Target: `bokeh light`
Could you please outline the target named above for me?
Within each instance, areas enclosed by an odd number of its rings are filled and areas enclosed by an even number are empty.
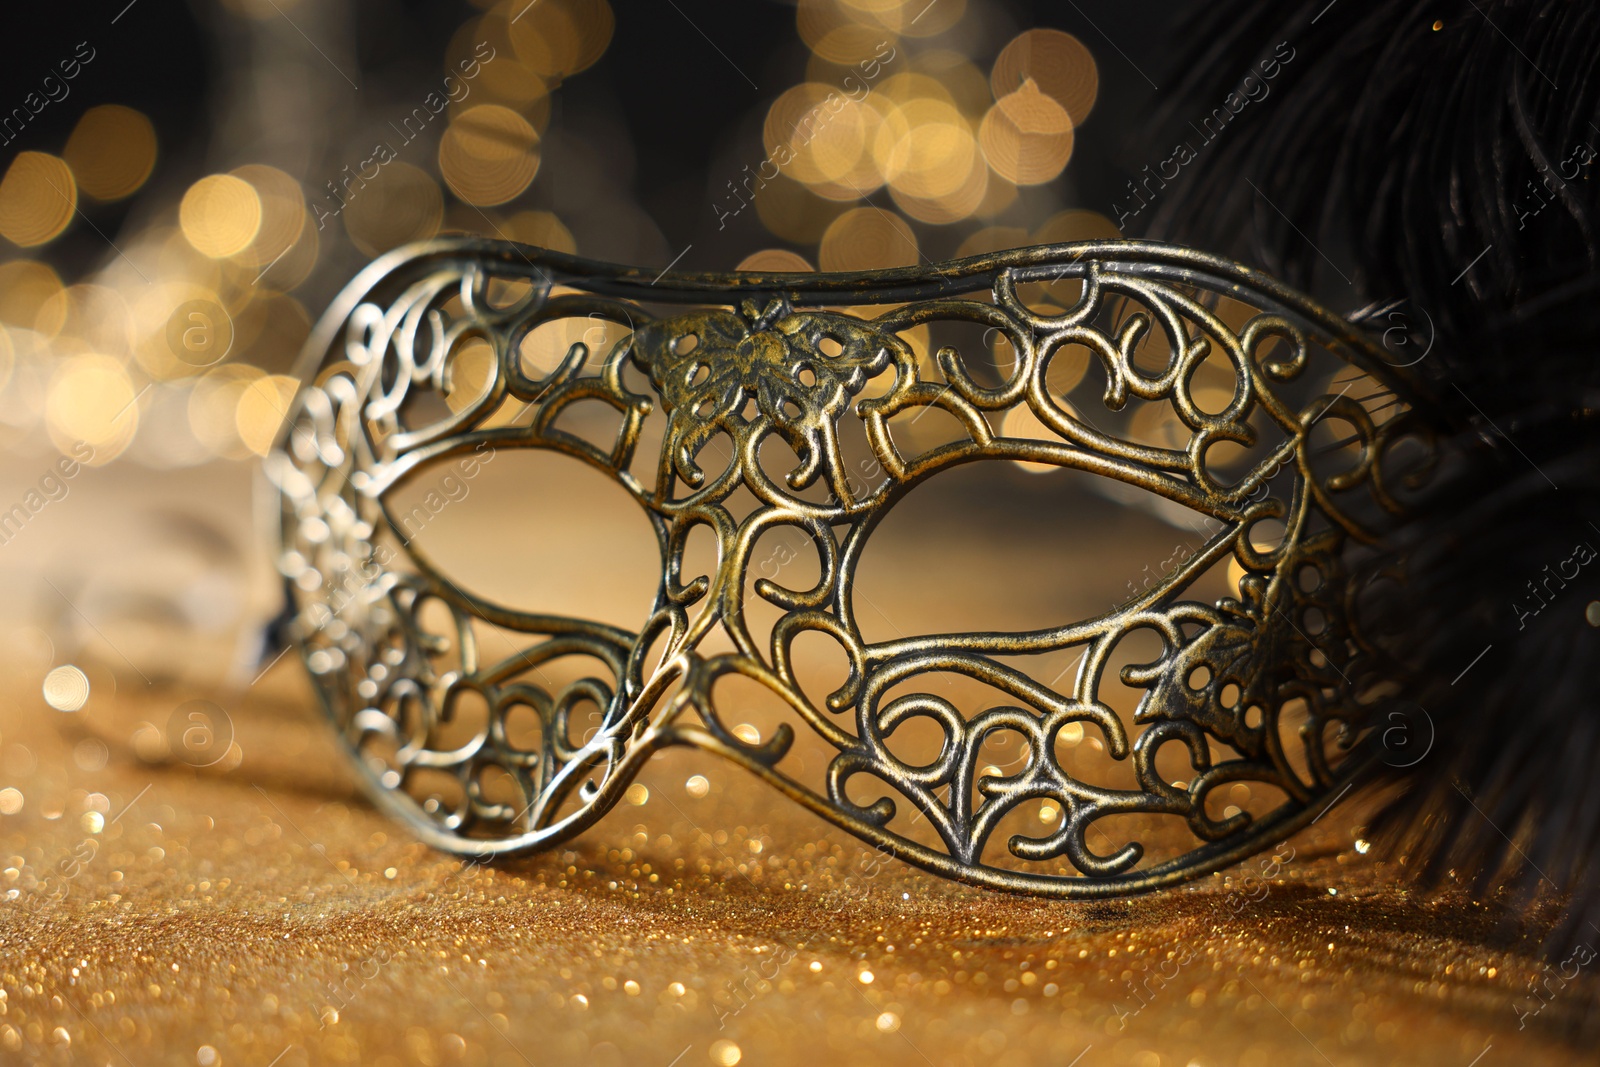
[[[1068,113],[1057,101],[1041,92],[1030,78],[1020,88],[997,101],[984,118],[980,134],[989,165],[1004,178],[1017,185],[1035,185],[1050,181],[1059,176],[1070,158],[1074,143],[1074,129]]]
[[[59,157],[42,152],[25,151],[18,154],[0,181],[0,235],[20,247],[32,247],[46,243],[62,233],[72,219],[77,205],[77,188],[70,166]]]
[[[1036,28],[1020,34],[1002,49],[992,66],[991,85],[996,100],[1010,95],[1031,80],[1042,93],[1056,101],[1069,115],[1074,126],[1083,123],[1088,117],[1097,98],[1099,83],[1097,67],[1090,51],[1075,36],[1056,29]]]
[[[94,463],[103,464],[125,449],[137,428],[140,414],[132,379],[119,361],[109,356],[92,354],[74,357],[61,364],[49,385],[46,413],[51,438],[59,449],[68,453],[77,443],[86,443],[94,449]]]
[[[892,46],[897,36],[873,16],[875,12],[829,0],[798,0],[796,22],[800,36],[816,55],[835,64],[851,65],[872,56],[885,44]]]
[[[247,265],[261,267],[275,262],[299,241],[307,225],[307,211],[304,193],[298,181],[281,169],[261,164],[249,164],[233,169],[232,176],[248,183],[254,192],[259,206],[260,222],[250,242],[233,254]]]
[[[517,60],[549,81],[557,82],[593,65],[609,45],[616,22],[607,0],[543,0],[530,6],[526,0],[507,0],[499,9],[512,12],[509,23],[510,42]]]
[[[41,308],[64,287],[54,268],[34,260],[21,259],[0,264],[0,321],[10,326],[33,330]]]
[[[468,109],[453,121],[441,139],[438,159],[441,173],[452,192],[463,201],[478,206],[493,206],[512,200],[524,191],[532,181],[540,165],[539,135],[528,121],[512,109],[497,104],[485,104]]]
[[[245,250],[256,237],[262,223],[262,204],[256,189],[245,179],[229,174],[213,174],[194,183],[184,195],[179,211],[180,226],[185,237],[193,248],[205,256],[219,258],[236,255]]]
[[[157,156],[157,140],[153,125],[143,113],[121,105],[109,104],[91,108],[80,118],[68,140],[63,155],[83,192],[97,200],[114,201],[130,196],[143,186],[155,167]]]
[[[44,699],[50,707],[63,712],[76,712],[84,707],[90,697],[90,682],[84,672],[76,666],[68,664],[52,668],[45,677],[42,689]]]
[[[845,212],[829,226],[821,241],[819,252],[819,266],[826,271],[851,271],[910,266],[918,263],[920,252],[915,233],[904,219],[894,213],[872,207],[864,207]]]

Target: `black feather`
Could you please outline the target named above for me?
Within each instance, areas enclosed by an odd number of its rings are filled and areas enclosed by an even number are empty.
[[[1123,207],[1125,228],[1251,262],[1311,292],[1328,305],[1377,322],[1398,308],[1426,328],[1421,411],[1455,461],[1387,552],[1406,577],[1392,652],[1408,698],[1426,710],[1438,734],[1429,756],[1389,776],[1397,788],[1374,830],[1424,885],[1459,877],[1484,895],[1525,902],[1528,893],[1558,896],[1565,904],[1547,948],[1600,939],[1600,558],[1600,465],[1600,6],[1563,0],[1351,0],[1278,3],[1225,0],[1208,4],[1183,34],[1192,45],[1154,147],[1165,158],[1181,140],[1198,148],[1178,177]],[[1190,125],[1235,93],[1283,41],[1295,56],[1208,142]]]

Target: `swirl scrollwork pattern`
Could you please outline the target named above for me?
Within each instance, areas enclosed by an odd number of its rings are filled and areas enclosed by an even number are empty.
[[[1360,631],[1352,567],[1402,507],[1387,455],[1409,428],[1408,382],[1361,333],[1263,276],[1191,252],[1131,242],[1024,249],[933,267],[857,275],[660,275],[499,243],[458,240],[392,252],[352,283],[308,343],[304,384],[266,470],[282,506],[280,566],[296,612],[295,635],[318,692],[376,799],[434,845],[467,855],[536,850],[570,838],[610,809],[652,753],[687,744],[736,762],[833,822],[935,872],[998,887],[1074,897],[1148,890],[1213,870],[1278,840],[1317,813],[1360,771],[1376,655]],[[871,535],[908,491],[944,470],[984,461],[1068,468],[1191,517],[1204,542],[1107,612],[1041,629],[866,639],[857,616],[855,575]],[[647,514],[662,556],[654,604],[634,629],[508,608],[462,588],[400,529],[393,494],[433,462],[479,462],[485,449],[544,449],[576,458],[619,484]],[[780,701],[788,718],[763,741],[731,727],[713,692],[730,676],[758,684]],[[797,531],[818,562],[816,584],[795,590],[755,567],[755,545],[775,529]],[[794,649],[808,633],[834,643],[848,666],[831,693],[809,689]],[[580,338],[542,370],[522,358],[527,338],[549,325],[574,324]],[[1187,841],[1154,857],[1144,840],[1105,821],[1119,816],[1169,820]],[[574,433],[565,416],[580,401],[615,412],[612,438]],[[957,436],[931,445],[906,429],[922,411],[953,418]],[[1091,775],[1062,749],[1085,738],[1123,777]],[[714,535],[718,562],[699,576],[684,561],[692,532]],[[999,696],[982,707],[965,705],[932,678],[959,677]],[[1055,363],[1086,365],[1077,400],[1053,385]],[[1278,800],[1265,811],[1225,803],[1241,783]],[[1128,663],[1118,650],[1137,633],[1160,648],[1149,662]],[[750,594],[777,611],[769,633],[756,633],[745,607]],[[793,754],[802,736],[828,755],[809,778]],[[909,755],[898,739],[919,728],[937,732],[933,748]],[[482,628],[517,637],[512,655],[489,655]],[[1022,754],[1004,768],[985,762],[986,746],[1004,742]],[[1227,572],[1224,595],[1194,595],[1203,576]],[[1161,433],[1139,432],[1134,408],[1159,412]],[[1140,694],[1121,708],[1105,693],[1111,680]],[[1034,669],[1049,657],[1076,654],[1072,671]],[[953,326],[982,342],[932,344]],[[1338,424],[1344,439],[1319,448],[1317,428]],[[653,416],[664,421],[654,454],[642,429]]]

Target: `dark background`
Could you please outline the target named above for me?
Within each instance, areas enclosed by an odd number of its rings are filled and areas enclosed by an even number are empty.
[[[693,244],[681,267],[725,270],[753,247],[777,244],[751,212],[720,233],[715,223],[711,174],[718,158],[734,158],[742,139],[759,144],[759,118],[774,96],[803,78],[807,52],[796,32],[794,5],[770,0],[614,0],[616,32],[602,59],[554,93],[553,123],[578,134],[590,123],[626,130],[634,196],[667,240],[672,255]],[[0,51],[0,106],[15,107],[83,40],[97,51],[62,102],[48,105],[16,140],[0,149],[0,172],[20,150],[58,151],[84,109],[117,102],[144,111],[156,125],[161,154],[154,180],[179,189],[225,161],[216,159],[221,24],[227,19],[214,5],[161,0],[112,0],[84,5],[13,5]],[[1171,63],[1171,30],[1181,8],[1158,0],[1083,0],[1083,4],[1035,0],[1002,5],[982,25],[988,40],[970,49],[981,67],[1014,34],[1032,26],[1055,26],[1078,36],[1096,56],[1101,84],[1095,111],[1080,130],[1072,162],[1050,195],[1108,215],[1119,190],[1147,159],[1143,140]],[[404,94],[431,83],[440,68],[444,43],[475,7],[441,0],[358,0],[353,31],[361,92]],[[68,281],[105,256],[106,242],[88,225],[75,224],[48,248],[48,258]],[[548,207],[561,196],[562,167],[553,152],[521,204]],[[116,204],[82,204],[95,228],[113,237],[142,201],[137,197]],[[953,253],[961,229],[944,226],[925,241],[925,253],[936,258]],[[320,275],[300,292],[312,304],[331,295],[341,278]],[[752,89],[730,60],[761,88]]]

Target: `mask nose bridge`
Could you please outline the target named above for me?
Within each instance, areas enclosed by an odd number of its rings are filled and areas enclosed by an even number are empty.
[[[674,616],[659,609],[636,639],[629,674],[639,679],[638,687],[630,696],[619,689],[612,715],[626,719],[664,721],[677,717],[687,705],[702,709],[711,718],[717,717],[709,684],[701,688],[702,668],[709,659],[731,655],[747,661],[765,674],[770,672],[756,641],[742,622],[735,624],[733,618],[742,619],[751,560],[757,539],[773,524],[751,523],[750,518],[771,510],[763,507],[718,531],[718,561],[715,569],[682,586],[677,584],[687,536],[667,536],[668,552],[662,579],[666,602],[703,584],[705,591],[681,608],[682,628],[667,646],[649,674],[644,674],[653,650],[672,626]],[[707,642],[715,642],[719,630],[731,648],[701,653]],[[698,516],[686,525],[717,526]]]

